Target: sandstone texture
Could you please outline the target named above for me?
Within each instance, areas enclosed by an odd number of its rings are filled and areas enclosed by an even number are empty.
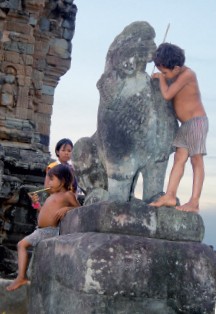
[[[28,293],[28,286],[24,286],[17,290],[12,293],[7,293],[6,288],[10,283],[10,281],[5,279],[0,279],[0,313],[3,314],[27,314],[28,312],[28,297],[27,299]]]
[[[200,215],[178,211],[174,208],[169,208],[165,207],[161,208],[155,208],[150,206],[139,200],[135,200],[126,203],[114,202],[105,202],[97,203],[87,206],[77,208],[68,212],[67,218],[61,222],[61,234],[66,234],[78,232],[92,232],[124,234],[141,236],[151,238],[164,239],[172,241],[193,241],[202,242],[204,235],[204,226],[203,221]]]
[[[41,242],[36,249],[32,266],[30,296],[30,313],[41,313],[112,314],[129,314],[133,313],[140,314],[146,313],[151,314],[192,313],[209,314],[213,313],[216,284],[216,256],[212,248],[198,241],[202,236],[203,229],[202,220],[198,215],[179,212],[175,214],[174,226],[170,226],[166,233],[161,233],[159,238],[153,230],[150,217],[154,214],[154,209],[148,213],[148,208],[142,208],[143,213],[137,212],[137,222],[132,221],[132,216],[127,204],[122,205],[102,203],[94,209],[93,205],[80,207],[68,213],[61,223],[61,236]],[[171,212],[177,211],[173,208],[163,208],[163,220],[172,223]],[[201,228],[196,240],[192,242],[191,230]],[[175,232],[175,241],[169,240]],[[179,230],[174,231],[177,225]]]

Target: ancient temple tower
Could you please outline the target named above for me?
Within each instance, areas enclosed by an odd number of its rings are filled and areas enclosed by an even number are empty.
[[[28,204],[28,200],[24,201],[23,192],[28,186],[43,184],[43,175],[45,167],[50,157],[49,150],[49,141],[52,110],[55,90],[60,78],[70,68],[72,47],[71,43],[74,33],[77,8],[72,0],[13,0],[0,2],[0,244],[10,240],[15,233],[20,234],[28,232],[27,212],[22,212]],[[22,230],[22,224],[26,225]]]
[[[38,149],[46,153],[48,153],[50,125],[52,110],[54,92],[60,77],[69,69],[71,60],[71,42],[74,32],[74,26],[76,11],[76,7],[72,1],[57,1],[53,0],[49,1],[41,0],[34,1],[26,0],[22,1],[15,0],[10,2],[6,1],[0,3],[0,116],[0,136],[1,144],[6,147],[13,145],[28,149]]]

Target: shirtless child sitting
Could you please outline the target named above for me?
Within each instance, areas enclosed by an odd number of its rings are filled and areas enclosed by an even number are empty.
[[[149,204],[156,207],[165,206],[175,206],[177,210],[199,212],[199,201],[204,180],[204,168],[203,155],[206,155],[206,138],[208,130],[208,120],[202,103],[196,75],[192,70],[184,65],[185,59],[184,51],[177,46],[167,43],[163,43],[157,49],[154,57],[154,61],[156,66],[160,72],[152,74],[152,78],[159,79],[160,88],[163,98],[168,101],[172,100],[176,115],[181,124],[173,144],[176,149],[174,158],[174,162],[169,179],[166,193],[156,201]],[[193,180],[192,195],[188,203],[181,206],[176,206],[176,196],[179,184],[184,172],[185,165],[188,159],[190,156],[193,172]]]
[[[22,239],[18,244],[18,275],[16,279],[6,288],[9,291],[15,290],[21,286],[27,284],[28,280],[26,276],[26,272],[28,263],[28,255],[27,248],[31,246],[36,246],[41,240],[56,236],[59,234],[59,229],[58,225],[60,220],[63,218],[67,211],[71,209],[71,207],[79,207],[80,205],[71,189],[72,187],[73,177],[71,172],[68,166],[60,164],[49,170],[48,174],[49,178],[49,190],[50,196],[46,200],[43,206],[38,208],[39,212],[38,219],[38,225],[35,231],[31,234]],[[33,207],[37,208],[33,202]]]

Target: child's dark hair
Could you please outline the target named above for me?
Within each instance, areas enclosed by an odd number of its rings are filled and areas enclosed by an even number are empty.
[[[169,43],[164,43],[160,44],[156,51],[154,55],[153,60],[156,66],[162,66],[168,69],[174,69],[175,66],[179,66],[180,67],[184,65],[185,59],[185,55],[184,50],[177,46]]]
[[[71,140],[67,138],[62,138],[64,139],[59,140],[56,145],[55,150],[56,155],[58,158],[58,152],[61,148],[62,146],[69,145],[73,148],[73,144]]]
[[[66,190],[70,190],[72,189],[72,185],[74,178],[70,168],[68,165],[60,164],[59,164],[50,169],[47,174],[49,177],[56,176],[60,181],[64,181],[64,187]]]

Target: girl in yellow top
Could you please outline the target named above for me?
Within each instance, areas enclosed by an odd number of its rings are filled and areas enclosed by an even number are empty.
[[[58,160],[53,162],[48,165],[46,169],[46,173],[48,172],[48,170],[55,166],[59,164],[63,164],[68,165],[71,170],[72,174],[73,174],[74,178],[72,186],[73,188],[73,192],[76,193],[77,189],[77,183],[76,179],[74,175],[74,170],[71,163],[71,159],[73,147],[73,144],[71,140],[67,138],[64,138],[57,142],[55,149],[56,156],[58,157]],[[46,189],[48,186],[49,177],[46,174],[45,180],[45,182],[44,184]]]

